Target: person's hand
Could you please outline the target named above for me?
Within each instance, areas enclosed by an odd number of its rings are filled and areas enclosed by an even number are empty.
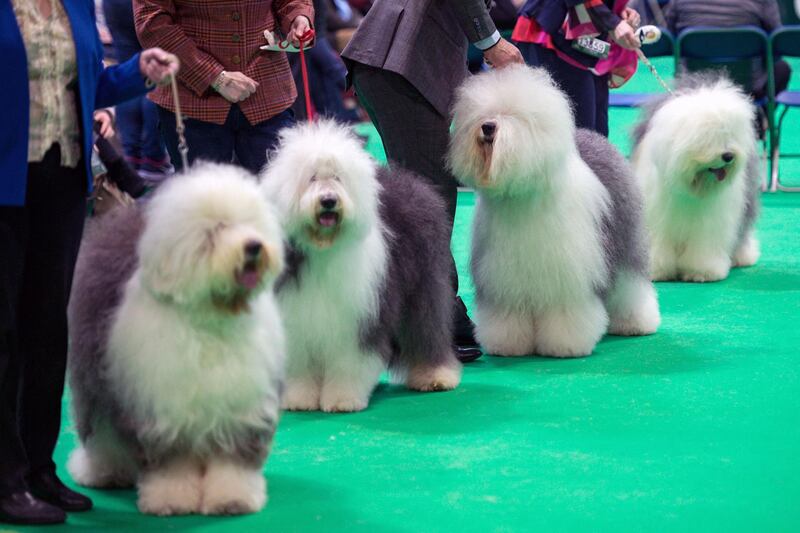
[[[160,85],[164,85],[170,82],[173,76],[177,75],[180,63],[177,57],[159,48],[151,48],[142,51],[140,55],[139,65],[142,75],[155,84]]]
[[[242,102],[255,93],[259,85],[258,83],[241,72],[222,72],[212,86],[215,90],[227,100],[232,103]]]
[[[309,18],[301,15],[296,17],[292,23],[287,39],[293,45],[297,48],[300,48],[300,42],[299,37],[303,35],[311,29]]]
[[[613,39],[622,47],[630,50],[634,50],[640,48],[641,44],[630,24],[623,19],[617,26],[613,33]]]
[[[636,29],[640,26],[641,22],[641,17],[639,13],[635,10],[631,8],[627,7],[622,11],[622,16],[623,20],[627,22],[632,28]]]
[[[493,68],[501,68],[513,64],[524,64],[524,61],[518,48],[505,39],[501,38],[495,45],[483,52],[484,59],[489,66]]]
[[[115,134],[113,126],[113,120],[110,112],[106,110],[98,110],[93,113],[93,118],[97,126],[99,135],[107,139],[112,138]]]

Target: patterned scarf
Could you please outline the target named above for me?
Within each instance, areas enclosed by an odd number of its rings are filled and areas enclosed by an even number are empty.
[[[604,33],[595,26],[590,15],[590,10],[604,5],[603,0],[588,0],[568,8],[554,9],[552,2],[544,1],[549,5],[538,12],[543,15],[540,21],[529,16],[533,10],[523,8],[512,38],[520,42],[532,42],[554,51],[561,59],[578,68],[589,70],[599,76],[609,74],[609,87],[614,88],[620,87],[630,79],[636,71],[638,64],[638,55],[633,51],[624,49],[612,41],[609,57],[594,62],[589,58],[580,56],[557,45],[557,41],[572,41],[580,37],[587,36],[595,37]],[[613,8],[614,13],[620,16],[630,0],[615,0]],[[550,27],[550,33],[546,28]]]

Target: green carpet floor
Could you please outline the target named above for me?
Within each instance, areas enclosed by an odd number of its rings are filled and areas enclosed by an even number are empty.
[[[137,514],[134,491],[88,491],[97,505],[93,512],[71,515],[68,524],[48,531],[299,531],[430,532],[591,531],[798,531],[800,522],[800,194],[764,195],[764,211],[758,227],[764,253],[757,267],[734,271],[728,281],[705,285],[658,283],[663,320],[661,330],[651,338],[605,338],[592,357],[574,360],[484,358],[466,367],[461,387],[450,393],[420,394],[381,384],[367,411],[352,415],[286,414],[280,424],[276,444],[266,468],[271,501],[263,512],[253,516],[230,518],[189,517],[161,519]],[[474,196],[461,192],[453,246],[462,275],[462,294],[469,305],[473,295],[466,266]],[[636,111],[612,111],[613,140],[627,152],[626,132]],[[61,471],[75,438],[67,420],[56,455]],[[785,145],[800,153],[800,111],[787,125]],[[800,164],[787,156],[783,174],[800,184]],[[645,70],[632,83],[629,90],[655,89]],[[380,157],[378,141],[373,137],[369,147]]]

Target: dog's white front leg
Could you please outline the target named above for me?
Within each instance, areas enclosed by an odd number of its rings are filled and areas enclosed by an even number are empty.
[[[267,501],[266,486],[266,480],[262,471],[261,465],[251,466],[240,464],[225,458],[209,460],[203,480],[203,498],[201,510],[203,514],[212,515],[230,515],[245,514],[257,512],[263,508]]]
[[[364,410],[368,405],[371,394],[385,368],[385,364],[382,358],[377,354],[364,352],[355,348],[350,354],[330,354],[330,358],[336,361],[330,361],[325,370],[320,401],[320,405],[323,411],[330,412],[352,412]]]
[[[199,464],[190,459],[180,458],[171,461],[157,468],[144,471],[141,476],[138,483],[138,500],[137,504],[140,512],[162,516],[188,514],[198,512],[201,506],[202,488],[201,470]]]
[[[609,334],[626,336],[645,335],[655,333],[661,321],[657,296],[653,284],[643,275],[627,271],[623,271],[618,273],[615,283],[612,288],[606,305],[610,321]]]
[[[535,352],[540,355],[559,357],[580,357],[590,355],[601,338],[607,330],[609,319],[605,308],[601,300],[595,295],[582,302],[577,302],[565,307],[546,311],[536,317],[535,324],[536,335],[535,340]]]
[[[286,386],[282,402],[282,408],[291,411],[305,411],[320,410],[320,405],[321,385],[313,376],[307,375],[305,376],[287,377]]]
[[[760,247],[758,239],[754,235],[752,231],[749,231],[734,254],[734,260],[735,266],[742,267],[754,266],[760,257]]]
[[[406,381],[407,386],[411,389],[423,392],[444,391],[455,389],[460,382],[461,376],[461,364],[454,355],[449,357],[447,361],[436,364],[432,364],[425,362],[418,363],[414,365],[409,369]]]
[[[476,336],[479,343],[487,353],[498,356],[511,357],[529,355],[533,353],[534,343],[534,330],[533,317],[519,312],[511,312],[502,310],[491,304],[479,302],[476,308]]]
[[[652,281],[668,281],[677,279],[677,255],[674,246],[658,240],[654,240],[650,252],[650,272]]]
[[[689,246],[679,259],[680,280],[692,282],[709,282],[718,281],[727,278],[731,267],[731,259],[728,253],[721,249],[699,245]]]
[[[291,411],[311,411],[320,409],[321,381],[321,370],[313,355],[297,346],[289,354],[286,365],[286,381],[284,394],[282,400],[282,408]]]

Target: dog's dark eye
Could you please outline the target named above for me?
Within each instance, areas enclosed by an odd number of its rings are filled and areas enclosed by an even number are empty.
[[[341,180],[338,176],[334,175],[332,179],[337,182],[341,182]]]
[[[317,181],[317,177],[318,176],[314,175],[310,178],[310,182],[313,183]]]

